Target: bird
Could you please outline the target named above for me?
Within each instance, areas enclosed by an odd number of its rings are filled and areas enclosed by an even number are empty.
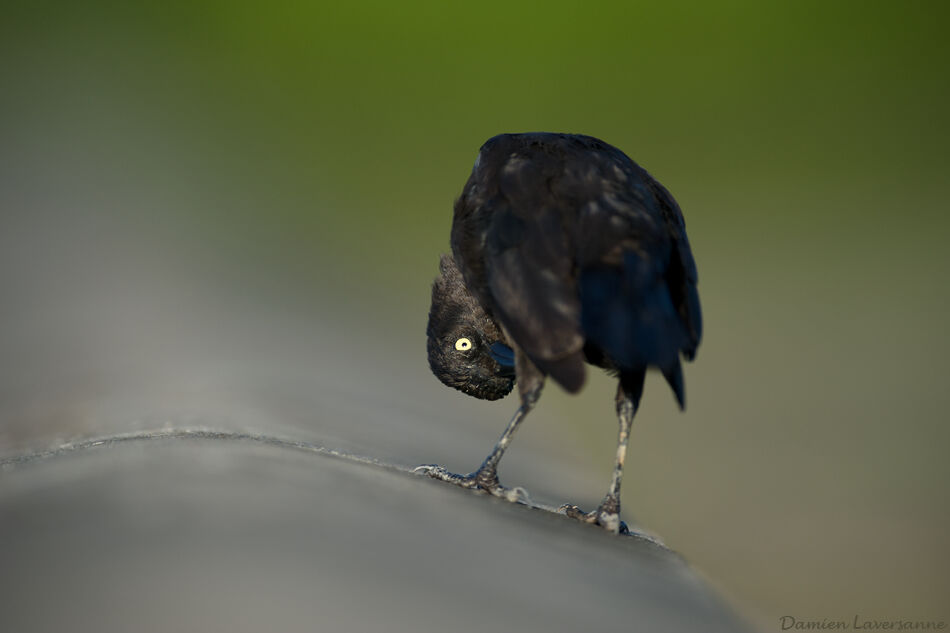
[[[442,383],[479,399],[497,400],[509,394],[517,384],[520,404],[495,446],[477,470],[464,476],[430,463],[416,469],[433,478],[515,500],[520,496],[499,483],[498,465],[520,424],[536,405],[548,376],[568,393],[578,393],[585,382],[587,365],[602,368],[619,380],[615,400],[619,428],[617,454],[607,493],[595,511],[584,512],[574,505],[560,506],[561,513],[615,533],[627,531],[620,517],[620,494],[623,468],[632,421],[640,404],[647,369],[657,368],[666,379],[681,410],[686,406],[681,359],[693,360],[702,336],[702,318],[697,286],[697,272],[680,207],[666,188],[622,151],[595,137],[577,134],[538,132],[496,135],[484,143],[455,206],[450,238],[451,255],[442,255],[432,290],[427,327],[427,355],[430,368]]]

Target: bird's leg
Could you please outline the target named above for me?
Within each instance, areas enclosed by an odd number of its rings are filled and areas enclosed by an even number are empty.
[[[627,526],[619,519],[620,505],[620,496],[623,470],[630,431],[639,399],[639,394],[627,392],[622,382],[617,393],[617,410],[619,425],[618,441],[615,464],[610,483],[607,493],[598,508],[594,512],[585,513],[574,505],[565,505],[559,509],[568,516],[589,523],[598,524],[613,533],[628,533]]]
[[[497,466],[511,442],[519,425],[534,406],[536,398],[529,400],[524,400],[517,410],[491,452],[474,474],[478,486],[490,490],[499,486],[497,474]]]
[[[540,393],[540,387],[532,392],[523,394],[522,403],[517,410],[491,452],[476,471],[467,475],[461,475],[449,472],[444,467],[433,465],[425,465],[417,467],[414,471],[426,474],[430,477],[466,488],[471,488],[483,490],[512,501],[519,501],[525,494],[521,488],[509,489],[502,486],[499,482],[497,474],[497,466],[511,442],[518,427],[527,415],[534,407]]]

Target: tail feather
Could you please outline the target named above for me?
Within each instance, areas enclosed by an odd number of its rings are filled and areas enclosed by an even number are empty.
[[[685,409],[685,389],[681,365],[678,360],[673,366],[662,370],[663,375],[674,393],[678,404],[681,410]]]
[[[674,304],[669,288],[654,259],[631,252],[626,252],[623,267],[596,267],[581,271],[580,288],[582,307],[582,325],[587,342],[597,347],[621,372],[656,367],[660,368],[672,389],[680,406],[684,407],[685,395],[679,354],[689,348],[689,335]]]

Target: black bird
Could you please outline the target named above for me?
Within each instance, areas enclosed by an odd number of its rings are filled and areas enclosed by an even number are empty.
[[[574,134],[529,133],[496,135],[482,146],[471,174],[455,206],[451,237],[452,258],[443,254],[433,290],[427,330],[428,359],[433,373],[445,384],[479,398],[494,400],[509,394],[517,380],[522,403],[491,453],[474,474],[457,476],[436,465],[419,467],[432,477],[511,498],[516,495],[499,484],[496,467],[521,421],[535,405],[547,375],[571,393],[579,391],[585,379],[585,361],[619,376],[616,405],[620,427],[616,463],[607,494],[596,511],[584,514],[575,506],[563,506],[565,514],[618,532],[622,525],[619,518],[621,477],[630,427],[641,398],[646,370],[654,366],[663,373],[682,409],[685,401],[680,356],[692,361],[701,337],[701,311],[696,287],[697,273],[679,206],[664,187],[621,151],[596,138]]]

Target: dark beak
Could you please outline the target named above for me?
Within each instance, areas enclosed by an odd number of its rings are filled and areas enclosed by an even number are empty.
[[[489,346],[489,355],[498,363],[499,367],[495,374],[506,378],[515,376],[515,358],[514,351],[508,346],[500,342],[496,342]]]

